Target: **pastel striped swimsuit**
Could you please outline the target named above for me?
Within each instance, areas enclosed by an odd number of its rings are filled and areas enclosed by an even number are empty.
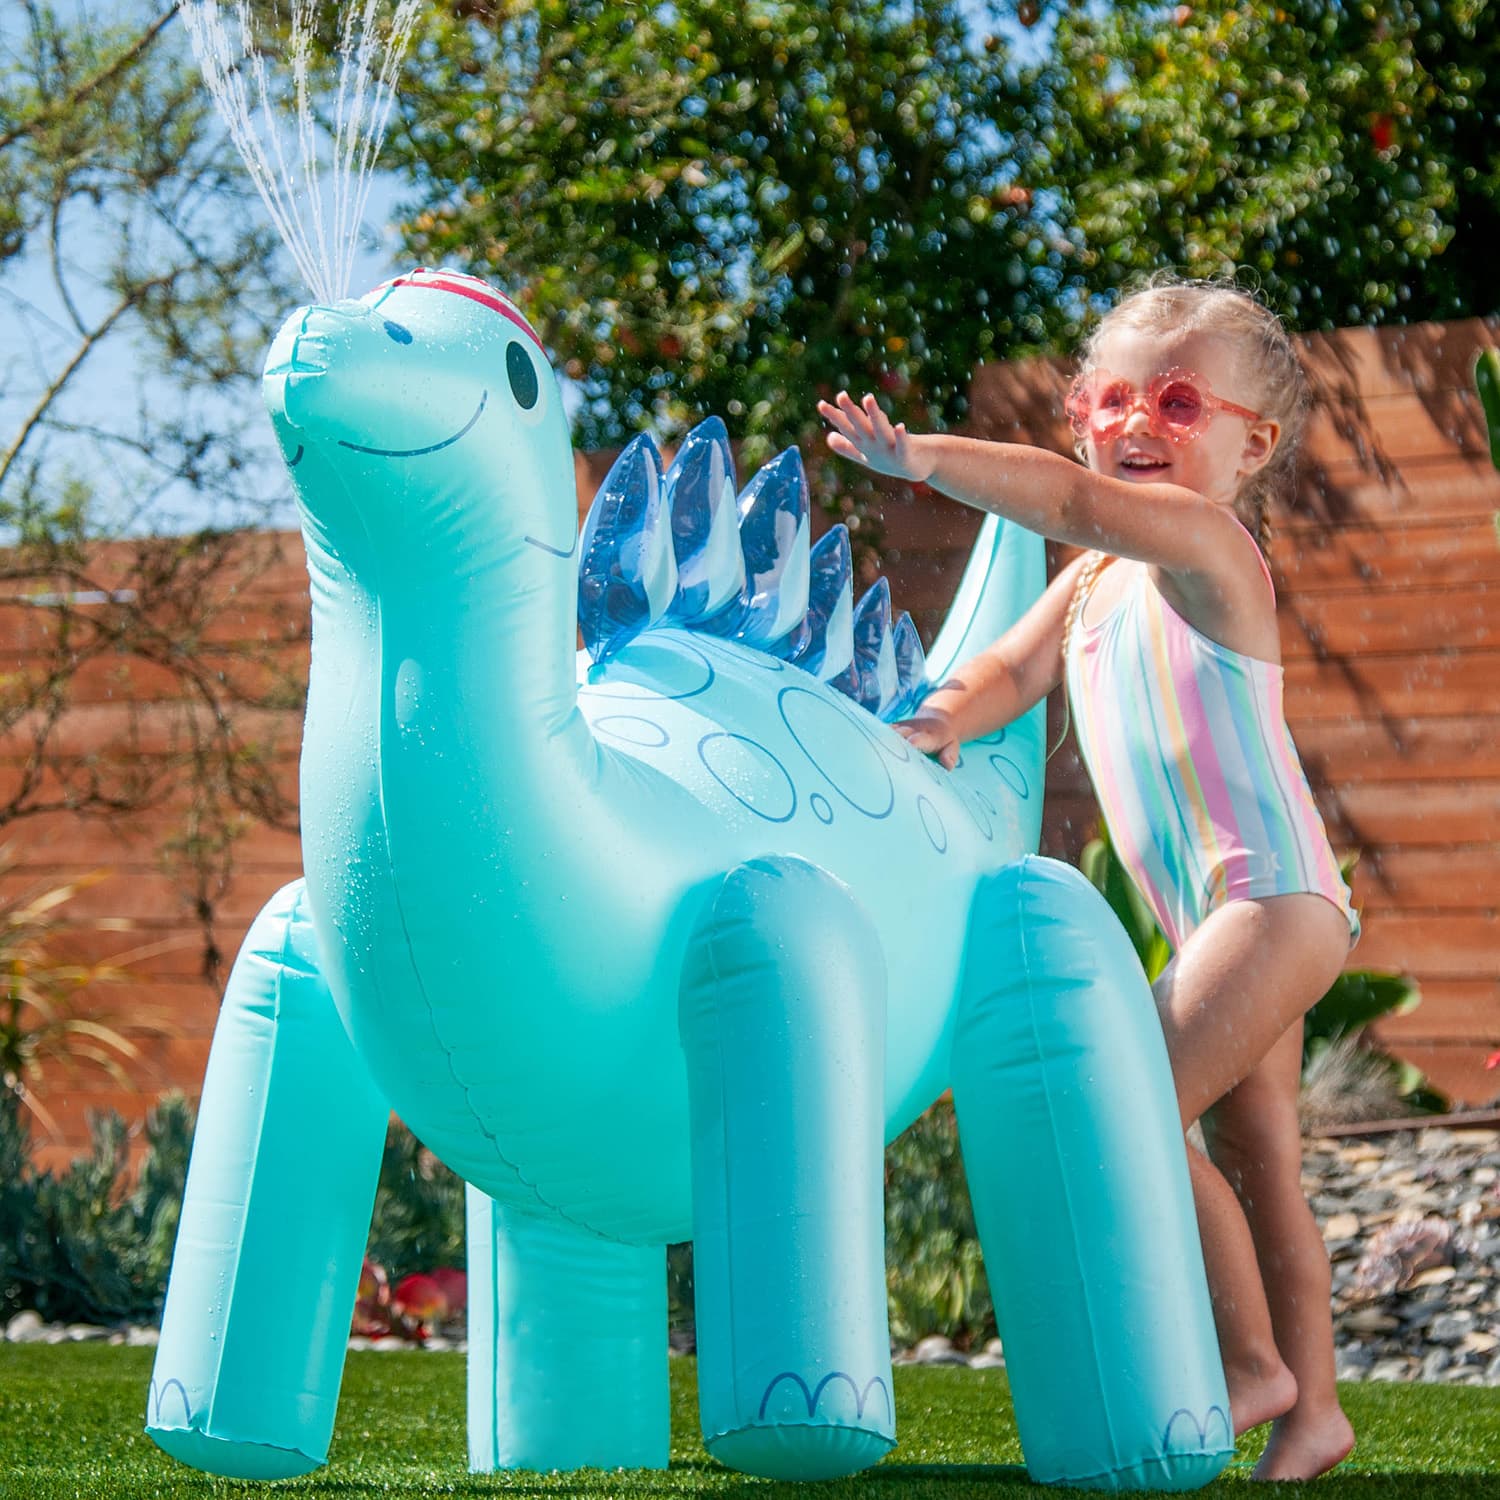
[[[1283,711],[1282,666],[1236,652],[1204,636],[1177,613],[1151,582],[1146,565],[1119,561],[1110,566],[1134,566],[1135,573],[1112,612],[1092,626],[1085,626],[1086,597],[1075,613],[1065,673],[1080,747],[1114,846],[1176,951],[1211,911],[1233,900],[1302,892],[1322,894],[1347,916],[1353,945],[1361,928],[1288,730]]]

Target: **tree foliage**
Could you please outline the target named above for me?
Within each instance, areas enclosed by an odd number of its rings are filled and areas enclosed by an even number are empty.
[[[1500,109],[1500,16],[1491,0],[1194,4],[1171,7],[1125,0],[1107,7],[1070,6],[1060,17],[1049,56],[1024,76],[1030,180],[1056,190],[1059,215],[1079,244],[1077,287],[1094,298],[1109,298],[1136,273],[1167,266],[1195,275],[1247,269],[1270,303],[1298,329],[1449,318],[1492,310],[1498,303],[1488,256],[1500,227],[1500,161],[1492,142]]]
[[[844,386],[878,388],[927,421],[958,416],[974,363],[1044,336],[1042,313],[1060,278],[1062,259],[1030,222],[1027,197],[1012,192],[1006,147],[989,124],[1001,111],[1005,80],[972,44],[962,5],[846,0],[830,5],[764,0],[733,6],[694,0],[663,6],[535,0],[482,11],[459,5],[435,22],[418,52],[406,96],[406,157],[423,201],[408,223],[408,245],[422,259],[461,263],[512,288],[586,398],[575,431],[583,446],[615,445],[648,424],[669,438],[711,411],[724,415],[754,462],[819,430],[814,402]]]
[[[876,389],[913,424],[956,420],[975,361],[1072,344],[1091,315],[1138,273],[1168,265],[1195,275],[1243,270],[1296,328],[1463,315],[1495,306],[1484,257],[1500,225],[1500,165],[1491,145],[1500,97],[1500,31],[1492,0],[1202,4],[1002,5],[757,0],[732,8],[697,0],[656,7],[593,0],[455,0],[438,13],[412,66],[402,160],[415,186],[407,243],[419,257],[465,264],[512,287],[587,398],[576,425],[582,445],[610,445],[649,425],[669,437],[701,413],[720,411],[757,454],[794,440],[817,453],[814,400],[844,385]]]

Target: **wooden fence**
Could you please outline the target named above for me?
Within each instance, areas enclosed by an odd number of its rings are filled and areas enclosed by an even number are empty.
[[[1350,964],[1404,970],[1418,978],[1425,998],[1415,1013],[1380,1023],[1380,1038],[1461,1103],[1481,1104],[1500,1096],[1500,1073],[1483,1065],[1500,1043],[1500,546],[1500,478],[1491,467],[1471,373],[1476,349],[1500,338],[1500,325],[1474,321],[1382,331],[1355,330],[1301,341],[1319,395],[1297,504],[1276,517],[1272,564],[1278,580],[1289,720],[1336,847],[1362,851],[1354,886],[1366,932]],[[0,895],[103,867],[113,876],[83,891],[66,909],[75,923],[128,920],[128,932],[81,926],[63,931],[58,951],[98,960],[134,952],[129,979],[101,989],[98,1009],[133,1037],[142,1054],[126,1089],[96,1071],[50,1070],[40,1097],[59,1127],[37,1154],[48,1164],[68,1159],[87,1139],[85,1112],[110,1106],[137,1122],[162,1088],[200,1088],[222,981],[205,957],[230,959],[263,900],[301,870],[296,832],[247,820],[234,847],[232,878],[210,901],[186,888],[162,849],[180,839],[192,809],[169,794],[147,813],[106,820],[56,812],[16,821],[3,832],[14,856]],[[100,756],[166,757],[176,753],[184,705],[162,700],[174,680],[133,660],[96,663],[73,680],[51,775],[60,780]],[[943,498],[892,492],[878,517],[894,597],[930,641],[955,587],[979,517]],[[285,663],[305,674],[307,583],[295,533],[243,537],[212,635],[230,662],[239,644],[272,642]],[[972,385],[972,433],[1071,448],[1060,412],[1067,367],[1042,360],[980,368]],[[1049,764],[1043,851],[1072,859],[1095,828],[1098,816],[1070,736]],[[263,711],[241,730],[269,746],[280,787],[295,798],[299,710]],[[0,654],[24,671],[40,662],[35,610],[0,601]],[[579,513],[585,511],[612,455],[578,456]],[[27,747],[17,734],[0,744],[0,793],[20,775]],[[1051,744],[1061,728],[1060,704],[1052,704]],[[102,576],[112,567],[108,549],[97,560]]]

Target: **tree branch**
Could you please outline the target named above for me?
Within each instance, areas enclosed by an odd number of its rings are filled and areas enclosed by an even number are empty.
[[[23,424],[16,438],[0,463],[0,490],[23,446],[50,406],[91,350],[108,332],[121,317],[138,305],[145,295],[156,288],[170,285],[179,273],[175,270],[140,284],[87,335],[66,367],[50,385]]]
[[[18,140],[34,135],[55,119],[66,114],[123,71],[144,53],[178,11],[175,3],[154,21],[130,47],[68,93],[49,101],[27,120],[22,121],[0,134],[0,150],[4,150]]]

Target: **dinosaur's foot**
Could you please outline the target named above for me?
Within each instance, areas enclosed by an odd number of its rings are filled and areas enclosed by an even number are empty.
[[[223,1477],[264,1482],[299,1477],[320,1468],[323,1460],[295,1450],[257,1442],[214,1436],[194,1429],[161,1427],[149,1424],[145,1430],[154,1443],[171,1457],[199,1471]]]
[[[874,1464],[895,1446],[893,1431],[894,1416],[888,1369],[862,1380],[840,1369],[809,1379],[789,1369],[770,1380],[760,1401],[756,1420],[744,1426],[705,1437],[706,1446],[714,1459],[741,1472],[776,1479],[819,1480],[850,1475]]]
[[[762,1478],[805,1481],[824,1480],[850,1476],[875,1464],[894,1447],[894,1440],[866,1430],[830,1425],[781,1425],[745,1428],[707,1440],[706,1446],[713,1459],[736,1471]]]

